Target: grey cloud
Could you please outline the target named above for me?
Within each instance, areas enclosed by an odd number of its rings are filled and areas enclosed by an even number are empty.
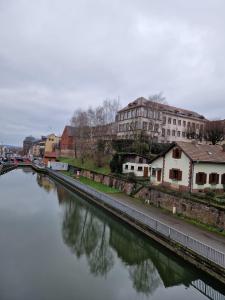
[[[210,118],[219,117],[224,118],[225,108],[225,93],[224,89],[225,75],[225,37],[224,33],[225,23],[224,13],[225,5],[224,0],[201,0],[195,1],[173,0],[169,1],[137,0],[130,1],[82,0],[39,0],[0,0],[0,104],[2,115],[0,119],[0,140],[18,144],[28,134],[40,135],[52,131],[60,133],[76,108],[82,106],[97,105],[106,97],[120,97],[123,105],[139,96],[145,96],[158,91],[164,91],[170,104],[196,110]]]

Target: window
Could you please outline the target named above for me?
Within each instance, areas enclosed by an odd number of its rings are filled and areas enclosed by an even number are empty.
[[[185,132],[182,132],[182,136],[184,139],[186,135]]]
[[[170,136],[170,129],[167,129],[167,135]]]
[[[203,172],[200,172],[196,174],[196,184],[201,185],[202,185],[206,184],[207,180],[207,174]]]
[[[176,125],[176,119],[173,119],[173,125]]]
[[[182,171],[178,169],[170,169],[169,174],[169,178],[173,180],[180,181],[182,180]]]
[[[134,165],[131,165],[131,170],[134,170]]]
[[[187,125],[187,127],[190,127],[190,122],[188,122]]]
[[[174,148],[172,153],[172,157],[176,159],[180,159],[181,157],[182,152],[181,149],[177,148]]]
[[[171,124],[171,118],[168,118],[168,124]]]
[[[155,177],[156,175],[156,169],[154,167],[152,170],[152,176]]]
[[[164,116],[163,119],[163,124],[166,124],[166,116]]]
[[[186,121],[183,121],[183,126],[186,127]]]
[[[153,129],[153,125],[150,121],[149,126],[149,131],[152,131]]]
[[[138,169],[138,171],[143,171],[143,167],[139,166]]]
[[[143,158],[139,158],[139,163],[143,163]]]
[[[221,184],[225,184],[225,174],[222,174],[221,179]]]
[[[166,129],[162,128],[162,136],[165,137],[165,130]]]
[[[147,130],[147,122],[143,122],[143,130]]]
[[[125,169],[128,170],[128,165],[125,165]]]
[[[220,183],[219,182],[219,174],[215,173],[211,173],[209,176],[209,183],[213,185]]]
[[[172,136],[175,136],[175,130],[172,130]]]
[[[177,136],[180,137],[180,131],[177,131]]]
[[[155,124],[154,129],[155,132],[157,132],[159,128],[159,124]]]
[[[181,120],[178,120],[178,125],[181,126]]]

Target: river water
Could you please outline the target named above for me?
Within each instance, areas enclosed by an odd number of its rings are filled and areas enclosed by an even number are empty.
[[[162,299],[181,300],[206,299],[225,300],[225,289],[220,284],[177,257],[151,240],[146,238],[137,232],[79,196],[71,192],[47,176],[38,174],[28,168],[15,170],[0,177],[0,298],[5,300],[68,299],[86,300],[146,299],[157,300]]]

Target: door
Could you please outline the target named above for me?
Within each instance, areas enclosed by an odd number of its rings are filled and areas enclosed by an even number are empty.
[[[148,177],[148,167],[144,167],[144,176],[145,178]]]
[[[157,181],[160,182],[161,182],[162,169],[161,171],[161,169],[157,171]]]

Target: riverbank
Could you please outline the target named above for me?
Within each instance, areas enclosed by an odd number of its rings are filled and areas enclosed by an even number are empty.
[[[190,234],[183,232],[182,228],[179,230],[166,224],[166,223],[152,217],[145,211],[141,211],[137,207],[131,206],[131,203],[128,205],[113,197],[97,191],[65,175],[49,170],[48,169],[48,174],[54,179],[60,182],[69,188],[79,193],[84,196],[90,201],[95,203],[108,211],[130,225],[161,244],[189,262],[216,278],[225,284],[225,256],[224,252],[218,251],[211,246],[205,244],[206,240],[200,241],[201,237],[199,234],[198,239],[193,238]],[[214,238],[213,244],[215,248],[216,243],[217,244]],[[222,241],[219,249],[222,249]]]
[[[222,282],[225,283],[225,252],[222,244],[217,248],[218,242],[210,237],[207,239],[202,240],[201,235],[193,236],[195,231],[190,232],[190,227],[186,226],[186,232],[184,232],[184,227],[180,225],[179,229],[174,218],[173,219],[173,223],[169,224],[167,219],[163,215],[161,220],[157,214],[157,220],[153,211],[152,216],[148,210],[143,210],[139,207],[135,207],[134,203],[125,203],[125,199],[119,198],[114,193],[113,197],[97,191],[90,187],[79,182],[67,176],[51,170],[38,170],[38,166],[32,166],[35,170],[44,172],[70,189],[84,196],[88,200],[95,203],[115,216],[161,244],[176,254]]]

